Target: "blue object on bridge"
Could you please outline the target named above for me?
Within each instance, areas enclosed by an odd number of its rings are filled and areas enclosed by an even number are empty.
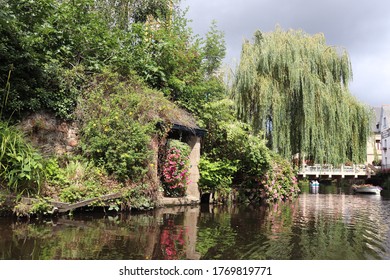
[[[316,187],[319,187],[319,182],[316,180],[314,180],[310,182],[310,187],[314,187],[312,188]]]

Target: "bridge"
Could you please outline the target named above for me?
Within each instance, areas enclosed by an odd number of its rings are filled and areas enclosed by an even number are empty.
[[[342,178],[358,178],[360,177],[371,178],[372,175],[375,175],[378,169],[374,166],[369,164],[368,165],[360,164],[356,164],[349,166],[343,165],[336,167],[328,164],[322,165],[317,164],[312,166],[304,166],[299,170],[298,175],[304,177],[302,178],[309,177],[313,177],[317,178],[324,177],[331,178],[335,177]]]

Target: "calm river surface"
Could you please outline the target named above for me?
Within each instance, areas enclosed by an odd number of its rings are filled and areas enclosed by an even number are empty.
[[[166,208],[147,213],[127,215],[121,214],[85,214],[36,222],[19,222],[9,218],[0,218],[0,259],[139,259],[279,259],[320,259],[324,260],[355,259],[390,259],[390,198],[376,195],[352,195],[349,188],[338,188],[334,186],[321,186],[319,194],[313,194],[304,189],[299,198],[292,202],[282,203],[271,206],[206,206]]]

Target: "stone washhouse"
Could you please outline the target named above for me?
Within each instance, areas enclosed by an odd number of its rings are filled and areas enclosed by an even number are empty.
[[[159,193],[158,202],[161,206],[174,205],[184,205],[199,204],[201,197],[198,185],[198,183],[200,176],[198,165],[199,165],[200,157],[201,141],[205,134],[206,134],[206,130],[200,128],[196,126],[188,126],[176,123],[174,123],[168,135],[167,140],[172,139],[176,139],[188,144],[190,148],[190,153],[189,158],[190,164],[190,168],[189,172],[190,176],[190,182],[186,189],[186,193],[184,197],[164,197],[163,191]],[[155,171],[157,177],[157,167]]]
[[[59,120],[54,115],[47,113],[34,113],[21,122],[20,127],[30,139],[34,146],[39,147],[44,154],[61,155],[69,153],[71,154],[76,151],[79,144],[79,128],[77,122],[67,122]],[[160,206],[173,205],[187,205],[200,203],[200,192],[198,186],[198,182],[200,177],[199,168],[201,141],[206,133],[206,130],[199,128],[192,116],[183,110],[177,108],[177,114],[175,119],[169,119],[172,126],[165,141],[172,139],[176,139],[186,143],[190,146],[190,183],[187,188],[185,196],[180,198],[164,197],[163,192],[158,192],[157,203]],[[160,186],[161,182],[158,171],[159,151],[159,147],[166,143],[160,143],[157,135],[152,141],[151,146],[154,152],[153,167],[149,174],[156,186]]]

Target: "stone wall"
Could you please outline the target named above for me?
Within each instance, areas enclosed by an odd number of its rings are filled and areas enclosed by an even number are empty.
[[[198,184],[199,178],[200,180],[200,175],[198,166],[200,159],[201,138],[196,136],[192,136],[189,141],[188,143],[191,149],[191,152],[189,157],[190,163],[190,183],[187,189],[187,196],[189,196],[195,198],[200,199],[200,194]]]

